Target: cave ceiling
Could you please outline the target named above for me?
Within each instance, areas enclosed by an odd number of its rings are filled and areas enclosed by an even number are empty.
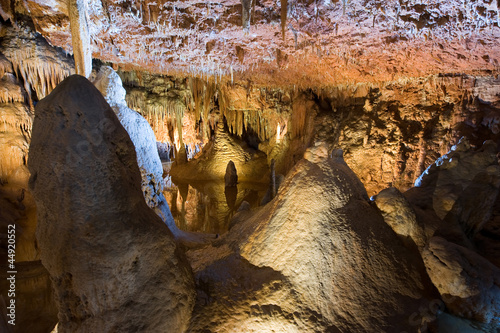
[[[175,1],[157,0],[87,0],[88,23],[93,57],[126,69],[133,69],[165,74],[177,74],[216,77],[220,79],[249,80],[257,84],[296,85],[303,87],[343,83],[377,82],[442,73],[462,73],[497,72],[499,67],[500,49],[500,21],[498,0],[399,1],[343,0],[241,0],[202,1],[196,0]],[[53,45],[72,53],[67,3],[62,0],[25,0],[24,3],[10,2],[2,5],[2,16],[6,19],[23,11],[32,18],[35,28]]]

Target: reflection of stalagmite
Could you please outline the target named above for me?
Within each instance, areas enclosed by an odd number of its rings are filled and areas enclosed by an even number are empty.
[[[76,73],[88,77],[92,70],[92,55],[90,47],[90,38],[87,19],[87,7],[86,0],[69,0],[68,5],[68,9],[70,21],[72,38],[72,43],[75,62]]]

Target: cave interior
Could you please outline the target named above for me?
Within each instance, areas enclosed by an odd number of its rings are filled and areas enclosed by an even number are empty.
[[[500,332],[500,0],[386,0],[220,0],[0,0],[0,331],[6,333],[113,332]]]

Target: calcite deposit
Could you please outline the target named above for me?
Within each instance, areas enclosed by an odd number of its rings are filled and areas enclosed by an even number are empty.
[[[92,57],[126,66],[164,73],[184,73],[202,76],[211,75],[237,80],[246,79],[259,83],[297,84],[303,87],[320,86],[342,82],[384,81],[405,77],[426,76],[430,74],[471,72],[479,69],[497,70],[500,52],[499,35],[499,8],[497,2],[488,0],[470,1],[457,0],[439,1],[388,1],[384,2],[355,0],[345,1],[247,1],[229,0],[218,3],[208,3],[196,0],[180,3],[172,3],[165,0],[116,1],[90,0],[88,4],[88,27]],[[66,0],[30,0],[25,2],[15,1],[1,3],[3,20],[16,17],[16,10],[30,15],[37,30],[53,44],[71,52],[70,14]]]
[[[428,275],[439,292],[447,311],[457,316],[482,323],[485,331],[494,331],[499,324],[500,305],[498,296],[500,291],[498,263],[495,258],[498,253],[497,240],[495,231],[498,227],[498,184],[500,167],[497,158],[497,145],[488,140],[479,148],[473,149],[465,137],[447,153],[442,156],[419,177],[414,187],[403,195],[394,188],[383,190],[373,198],[383,215],[386,222],[399,235],[411,238],[419,247]]]
[[[122,85],[121,79],[112,68],[107,66],[101,68],[93,83],[101,92],[117,116],[121,124],[125,129],[129,135],[134,145],[137,157],[137,162],[142,176],[141,185],[145,200],[149,207],[153,208],[159,205],[162,200],[162,191],[164,186],[163,175],[163,170],[157,149],[155,136],[147,121],[138,113],[128,108],[125,101],[126,92]]]

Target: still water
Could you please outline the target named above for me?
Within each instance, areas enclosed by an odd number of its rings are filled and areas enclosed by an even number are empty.
[[[256,183],[239,183],[237,187],[225,188],[223,179],[219,182],[212,181],[208,182],[192,182],[188,183],[177,180],[173,180],[174,184],[166,189],[164,193],[177,226],[182,230],[188,231],[221,234],[228,230],[231,218],[237,211],[243,201],[247,201],[252,208],[258,207],[267,190],[267,185]]]

